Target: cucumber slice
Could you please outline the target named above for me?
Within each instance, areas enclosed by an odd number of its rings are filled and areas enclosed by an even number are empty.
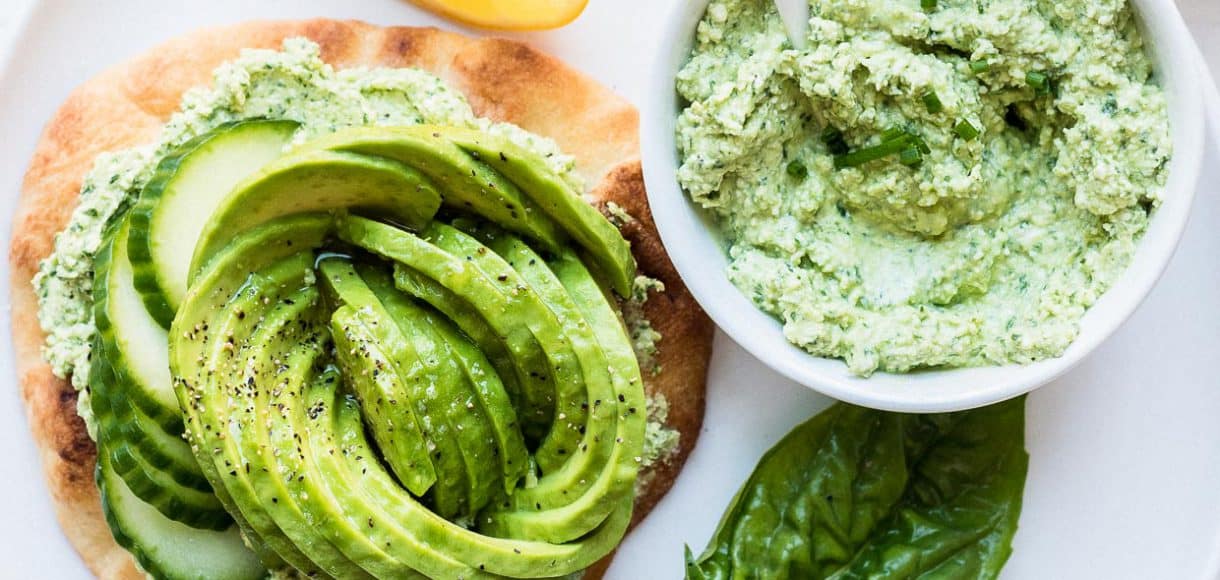
[[[129,491],[170,519],[195,528],[224,529],[232,523],[231,518],[216,498],[181,435],[181,417],[168,375],[167,334],[148,315],[131,283],[130,268],[126,258],[127,222],[120,222],[109,231],[105,243],[96,258],[95,317],[99,331],[94,346],[94,362],[90,379],[94,390],[93,405],[100,428],[99,435],[113,472],[124,480]],[[151,387],[164,380],[161,390]],[[145,408],[156,409],[152,416]],[[164,374],[162,379],[147,377]]]
[[[241,181],[263,166],[279,157],[299,125],[291,121],[255,120],[223,125],[190,141],[161,161],[132,212],[132,233],[129,250],[136,275],[136,286],[150,313],[162,327],[168,328],[186,291],[189,261],[201,232],[221,200]]]
[[[103,513],[116,541],[133,555],[142,569],[154,578],[170,580],[253,580],[266,577],[267,572],[256,556],[245,545],[236,527],[232,526],[223,531],[199,530],[169,519],[152,506],[143,502],[130,491],[122,480],[111,468],[105,452],[98,454],[97,483],[101,492]]]
[[[183,486],[210,493],[212,489],[199,467],[189,446],[180,435],[171,435],[159,429],[155,425],[140,409],[129,404],[121,394],[121,389],[114,389],[120,395],[112,398],[111,404],[117,427],[112,436],[138,448],[141,459],[157,470],[167,473],[174,481]]]
[[[130,225],[129,221],[116,226],[112,240],[96,255],[94,292],[96,325],[106,352],[106,360],[114,370],[116,377],[124,386],[122,395],[138,406],[166,432],[176,436],[182,433],[182,421],[178,403],[173,390],[168,361],[168,336],[166,330],[150,315],[133,283],[133,269],[127,253]]]
[[[222,530],[232,524],[228,514],[216,504],[215,497],[208,491],[200,491],[177,484],[166,474],[147,465],[131,442],[119,436],[118,426],[123,420],[114,414],[112,404],[116,398],[113,393],[115,384],[112,374],[104,359],[99,358],[91,368],[90,379],[94,389],[93,409],[99,423],[99,456],[104,456],[112,472],[123,480],[127,489],[144,503],[158,510],[164,517],[194,528]]]

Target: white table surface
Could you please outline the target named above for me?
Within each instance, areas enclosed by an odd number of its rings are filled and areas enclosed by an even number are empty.
[[[15,414],[16,389],[0,394],[0,429],[0,452],[9,467],[0,482],[0,578],[80,578],[87,574],[56,529],[45,493],[31,492],[29,497],[13,497],[3,478],[31,478],[36,461],[23,417]],[[717,337],[717,361],[712,367],[717,376],[710,393],[708,425],[726,425],[756,404],[737,384],[764,390],[771,401],[748,422],[748,438],[705,428],[703,442],[716,441],[697,450],[687,472],[717,465],[720,455],[755,457],[799,420],[827,403],[822,397],[772,375],[722,335]],[[677,557],[682,543],[691,543],[696,552],[703,546],[731,491],[753,466],[742,464],[720,475],[730,484],[717,484],[711,503],[693,508],[689,502],[664,502],[644,527],[623,545],[624,560],[611,572],[614,578],[674,578],[680,574]],[[567,31],[525,36],[540,46],[580,64],[583,69],[637,102],[645,89],[626,75],[647,68],[650,51],[646,47],[623,50],[606,47],[596,50],[571,38],[594,28],[632,30],[634,38],[648,37],[637,29],[657,29],[649,14],[617,9],[621,0],[592,0],[585,14]],[[1093,357],[1117,360],[1139,354],[1122,336],[1159,328],[1149,311],[1163,312],[1167,304],[1215,301],[1216,291],[1190,284],[1191,271],[1179,253],[1164,282],[1121,332]],[[1072,543],[1072,534],[1086,534],[1102,521],[1085,517],[1059,518],[1044,510],[1022,519],[1022,529],[1036,531],[1018,536],[1017,557],[1004,575],[1006,579],[1047,577],[1018,556],[1026,549],[1039,550],[1046,542]],[[1115,374],[1128,371],[1088,363],[1068,377],[1030,399],[1030,415],[1049,413],[1066,405],[1080,405],[1099,395],[1087,386],[1115,379]],[[1179,0],[1180,7],[1215,72],[1220,73],[1220,0]],[[1031,447],[1035,464],[1028,486],[1090,487],[1099,483],[1071,476],[1077,456],[1059,454],[1052,460],[1035,447],[1054,443],[1041,443]],[[0,0],[0,66],[8,61],[8,51],[35,0]],[[1089,556],[1136,564],[1149,558],[1166,558],[1166,569],[1179,571],[1164,578],[1184,577],[1181,571],[1205,569],[1201,561],[1175,567],[1168,565],[1188,555],[1163,546],[1157,555],[1100,551]],[[1212,240],[1215,222],[1220,216],[1216,203],[1209,203],[1209,214],[1196,217],[1184,244],[1207,245],[1214,256],[1220,253],[1220,245]],[[1186,326],[1203,345],[1197,347],[1198,356],[1215,356],[1220,332]],[[1091,434],[1061,421],[1039,440],[1090,438]],[[283,0],[247,0],[250,11],[269,17],[290,3]],[[1056,574],[1064,578],[1100,578],[1087,563],[1078,562]],[[1178,442],[1202,453],[1220,453],[1220,444],[1190,440],[1186,429]],[[63,62],[81,80],[97,70],[97,62]],[[704,495],[707,482],[682,479],[676,493]],[[175,11],[178,1],[144,2],[141,10]],[[1161,525],[1172,527],[1191,513],[1181,510],[1167,514]],[[1180,489],[1172,474],[1163,474],[1170,480],[1156,489],[1170,496]],[[97,2],[101,10],[121,11],[131,0]],[[1116,514],[1125,508],[1104,497],[1096,507]],[[697,531],[671,538],[674,519]],[[147,46],[144,41],[117,40],[131,54]],[[0,332],[8,333],[7,304],[0,314]],[[25,157],[0,159],[0,164],[24,165]],[[0,386],[11,380],[11,370],[0,368]],[[368,12],[388,13],[392,7],[370,0],[379,6]],[[1215,506],[1198,506],[1200,513],[1217,514]],[[321,9],[318,14],[340,14],[343,8]],[[1162,414],[1148,418],[1149,422],[1173,420]],[[664,553],[664,561],[652,561],[647,555]],[[1137,450],[1139,441],[1117,441]],[[1220,479],[1220,471],[1200,471]],[[653,0],[641,0],[640,5],[654,7]],[[1199,481],[1180,482],[1180,486],[1199,485]],[[577,55],[564,47],[581,46]],[[1220,283],[1220,275],[1206,278]],[[0,366],[7,356],[0,352]]]

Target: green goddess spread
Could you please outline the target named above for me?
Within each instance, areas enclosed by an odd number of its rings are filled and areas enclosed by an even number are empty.
[[[98,445],[98,484],[114,538],[154,577],[258,578],[295,572],[310,577],[556,577],[576,573],[612,551],[627,529],[641,469],[670,458],[680,435],[666,426],[668,402],[644,396],[643,382],[656,371],[657,334],[644,315],[643,302],[661,283],[637,274],[629,246],[612,223],[582,199],[573,161],[547,139],[475,116],[462,96],[428,73],[411,69],[332,70],[309,40],[287,40],[282,51],[250,51],[216,71],[212,87],[190,91],[155,145],[102,155],[84,181],[79,206],[35,279],[49,363],[82,391],[80,411]]]
[[[716,217],[728,242],[730,280],[760,308],[781,319],[787,339],[816,355],[843,358],[853,373],[1029,362],[1060,355],[1077,335],[1080,318],[1126,268],[1159,200],[1171,151],[1165,97],[1154,76],[1136,18],[1125,0],[1050,3],[1027,0],[819,0],[812,3],[807,48],[794,49],[770,0],[713,0],[699,26],[692,56],[676,79],[685,104],[678,120],[679,180],[692,199]]]

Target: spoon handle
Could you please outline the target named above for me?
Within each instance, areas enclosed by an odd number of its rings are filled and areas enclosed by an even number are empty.
[[[804,49],[807,39],[807,31],[810,15],[810,9],[809,0],[774,0],[776,6],[785,26],[791,44],[798,49]]]

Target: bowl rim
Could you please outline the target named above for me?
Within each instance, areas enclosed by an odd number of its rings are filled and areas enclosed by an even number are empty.
[[[700,0],[676,4],[665,18],[659,58],[653,60],[646,100],[641,106],[641,158],[651,214],[673,264],[690,292],[711,318],[731,339],[772,369],[794,381],[836,399],[868,407],[900,412],[940,412],[962,410],[991,404],[1030,392],[1073,368],[1112,335],[1139,307],[1168,267],[1188,222],[1202,165],[1205,135],[1202,58],[1173,0],[1130,0],[1168,99],[1171,139],[1174,148],[1161,205],[1153,216],[1127,269],[1083,316],[1078,336],[1061,356],[1023,365],[1017,364],[924,371],[907,374],[877,373],[866,379],[851,375],[842,360],[817,357],[791,344],[783,335],[782,324],[749,301],[728,279],[724,269],[725,257],[714,228],[676,182],[677,163],[674,128],[678,110],[674,74],[688,59],[696,27],[711,0]]]

